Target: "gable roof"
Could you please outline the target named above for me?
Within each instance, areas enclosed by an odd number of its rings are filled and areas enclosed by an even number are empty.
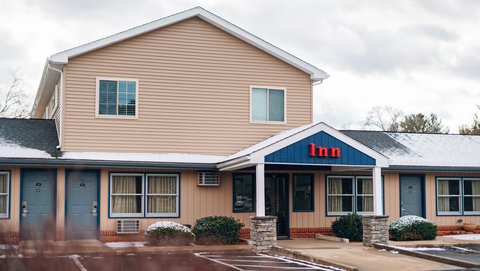
[[[308,74],[313,82],[318,82],[330,77],[326,72],[288,53],[241,28],[200,7],[197,7],[169,16],[130,29],[98,40],[57,53],[47,58],[42,75],[41,80],[31,113],[33,117],[40,117],[35,115],[37,107],[41,100],[45,89],[51,90],[59,77],[59,73],[53,69],[61,69],[62,66],[68,63],[69,59],[134,37],[195,17],[199,18],[238,38],[243,41],[295,67]],[[51,95],[48,92],[46,96]]]
[[[312,81],[320,81],[328,77],[327,73],[320,69],[288,53],[239,27],[208,11],[200,7],[197,7],[166,17],[142,25],[95,41],[52,55],[49,59],[50,63],[57,64],[66,64],[70,58],[84,54],[146,33],[171,25],[190,18],[197,17],[248,43],[253,46],[258,48],[311,75]]]
[[[282,132],[256,144],[250,147],[240,151],[230,156],[223,162],[218,165],[220,169],[225,170],[239,167],[243,167],[250,164],[260,163],[264,163],[264,157],[269,154],[295,143],[307,137],[323,131],[348,145],[369,156],[375,160],[377,166],[388,167],[389,162],[387,157],[380,153],[368,147],[362,143],[342,133],[328,125],[322,122],[317,122]]]
[[[50,158],[58,156],[60,153],[56,148],[58,142],[57,133],[54,120],[36,119],[18,119],[0,118],[0,158]]]
[[[480,168],[480,135],[427,134],[373,131],[354,131],[348,130],[340,132],[358,141],[372,149],[390,158],[390,168],[426,167],[437,168]]]

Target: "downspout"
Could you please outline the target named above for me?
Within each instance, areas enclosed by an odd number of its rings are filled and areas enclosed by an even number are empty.
[[[58,101],[60,108],[58,109],[59,111],[59,127],[58,131],[59,141],[59,145],[56,146],[56,149],[60,149],[62,145],[62,135],[63,115],[63,102]],[[58,69],[50,66],[50,63],[48,63],[47,69],[49,69],[60,73],[60,84],[59,95],[61,100],[63,100],[63,79],[64,73],[63,75],[63,70]]]

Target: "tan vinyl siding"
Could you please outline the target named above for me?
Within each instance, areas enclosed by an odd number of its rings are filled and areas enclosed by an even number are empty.
[[[312,86],[309,75],[222,31],[200,19],[194,18],[89,53],[70,60],[65,75],[65,133],[63,149],[69,151],[127,151],[150,152],[181,152],[226,155],[242,149],[284,130],[310,123],[312,119]],[[138,91],[138,119],[104,118],[95,118],[96,77],[130,78],[139,80]],[[287,98],[286,124],[250,124],[250,89],[252,85],[286,87]]]

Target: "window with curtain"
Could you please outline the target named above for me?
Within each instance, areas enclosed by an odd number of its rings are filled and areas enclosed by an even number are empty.
[[[285,90],[281,89],[259,88],[253,87],[251,90],[251,121],[256,122],[285,122]]]
[[[111,216],[116,217],[134,217],[143,215],[143,174],[111,174],[111,181],[110,185],[111,197]]]
[[[255,183],[254,174],[233,174],[233,212],[255,212],[255,189],[254,191]]]
[[[178,175],[174,174],[148,174],[147,177],[147,216],[156,216],[173,217],[178,216],[179,212],[178,210],[179,204],[179,180]]]
[[[330,215],[339,215],[353,212],[354,195],[354,191],[353,187],[354,183],[354,177],[329,176],[327,179],[327,213]]]
[[[9,214],[8,215],[9,194],[9,173],[7,172],[0,172],[0,218],[7,218]]]
[[[137,83],[136,81],[118,80],[103,80],[101,78],[98,82],[98,114],[101,115],[133,116],[136,116],[136,101]]]
[[[467,214],[479,214],[480,212],[480,179],[475,179],[465,178],[464,181],[464,212]]]
[[[373,213],[374,209],[373,183],[373,179],[370,177],[358,177],[356,178],[357,182],[356,186],[357,196],[357,204],[356,209],[358,213]]]
[[[313,187],[314,175],[312,174],[294,174],[293,181],[293,207],[294,211],[313,211],[314,209]]]
[[[461,200],[461,178],[437,178],[437,206],[439,214],[461,214],[461,208],[460,204]]]

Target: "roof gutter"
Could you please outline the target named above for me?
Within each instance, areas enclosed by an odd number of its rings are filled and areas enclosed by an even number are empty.
[[[59,118],[59,126],[57,131],[58,135],[59,143],[56,147],[56,149],[60,149],[62,144],[62,131],[63,117],[62,102],[61,104],[59,100],[58,103],[60,107]],[[60,97],[63,97],[63,79],[64,75],[63,70],[57,69],[51,66],[49,62],[47,62],[47,72],[49,69],[60,73],[60,88],[59,86]]]

